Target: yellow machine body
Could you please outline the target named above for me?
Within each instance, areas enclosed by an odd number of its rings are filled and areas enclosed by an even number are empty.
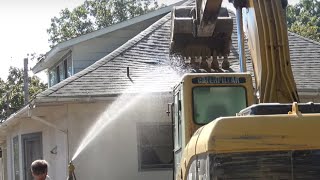
[[[248,0],[246,8],[245,18],[247,22],[245,26],[247,30],[248,44],[251,56],[256,82],[256,86],[259,91],[259,100],[261,103],[276,102],[284,103],[291,102],[298,102],[299,100],[290,62],[288,35],[286,21],[286,10],[283,4],[286,0]]]
[[[301,113],[298,109],[299,105],[294,103],[292,109],[285,112],[277,113],[273,112],[280,104],[269,104],[267,108],[276,107],[265,114],[251,114],[243,116],[236,116],[241,110],[257,102],[262,103],[287,103],[300,102],[291,68],[285,11],[287,0],[229,0],[237,8],[237,17],[241,16],[238,22],[238,36],[242,25],[242,14],[244,14],[245,26],[247,30],[248,44],[252,61],[256,88],[254,92],[250,73],[202,73],[186,74],[174,89],[174,101],[172,111],[174,142],[174,178],[178,180],[249,179],[293,179],[297,178],[306,179],[320,179],[320,154],[320,105],[317,105],[317,111],[308,111],[315,107],[311,104],[303,107],[308,109]],[[171,51],[190,59],[192,68],[201,68],[208,72],[225,72],[229,67],[227,62],[230,49],[231,32],[230,19],[220,7],[222,1],[208,0],[196,0],[196,6],[173,11],[173,21],[171,39]],[[224,57],[221,71],[218,58]],[[244,57],[243,53],[239,49],[239,57]],[[222,26],[220,22],[228,22]],[[243,7],[247,11],[242,11]]]
[[[188,73],[190,74],[185,74],[180,82],[174,89],[174,106],[172,111],[174,128],[174,142],[175,170],[176,172],[180,167],[179,162],[185,147],[197,129],[217,118],[225,116],[232,116],[241,110],[255,103],[251,74],[247,73]]]
[[[181,102],[181,118],[183,118],[183,131],[184,131],[182,139],[183,139],[182,146],[184,146],[187,144],[191,137],[197,129],[205,124],[200,123],[196,123],[194,119],[195,101],[194,93],[193,91],[197,88],[210,88],[224,91],[228,90],[225,88],[239,88],[243,89],[244,95],[242,100],[244,105],[240,107],[233,112],[222,114],[216,117],[231,115],[233,115],[243,109],[255,103],[251,74],[247,73],[190,73],[183,76],[180,84],[176,86],[174,91],[176,95],[179,94]],[[227,92],[223,94],[213,92],[213,93],[203,98],[211,99],[218,106],[226,106],[237,103],[235,99],[224,97],[223,95],[228,96],[226,95],[233,96]],[[209,103],[202,107],[204,110],[211,111],[215,111],[215,109],[210,109],[210,101],[206,101]],[[214,119],[208,119],[210,121]]]
[[[181,160],[181,168],[179,172],[177,172],[177,179],[186,179],[189,175],[191,166],[194,160],[196,163],[200,156],[211,154],[217,155],[237,153],[239,156],[241,153],[260,152],[282,152],[286,151],[290,152],[302,150],[320,150],[320,143],[318,139],[320,136],[319,126],[320,128],[319,114],[292,114],[290,115],[274,115],[254,116],[232,117],[226,117],[217,119],[207,125],[200,128],[197,131],[190,140],[185,150]],[[250,172],[250,167],[247,167],[247,171]],[[281,177],[273,177],[277,179]],[[196,177],[199,178],[200,174]]]

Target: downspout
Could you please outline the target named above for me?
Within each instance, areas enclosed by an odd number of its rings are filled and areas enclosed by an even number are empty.
[[[68,127],[67,129],[67,163],[69,163],[71,161],[70,156],[69,140],[69,138]],[[67,103],[66,107],[67,115],[66,120],[67,118],[67,122],[70,122],[68,121],[69,117],[68,115],[69,113],[69,107],[68,109],[69,105]],[[69,125],[66,126],[69,127]],[[68,171],[67,174],[68,176]]]

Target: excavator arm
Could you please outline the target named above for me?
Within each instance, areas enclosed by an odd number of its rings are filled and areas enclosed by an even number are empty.
[[[248,0],[246,8],[247,10],[245,15],[249,49],[251,53],[251,57],[253,65],[256,82],[256,86],[259,91],[260,102],[278,102],[282,103],[287,102],[297,102],[299,99],[291,67],[289,49],[287,28],[286,21],[286,10],[285,10],[287,3],[283,0]]]
[[[283,103],[286,102],[299,102],[299,99],[291,67],[289,51],[288,36],[286,22],[286,0],[229,0],[234,5],[237,10],[237,25],[238,33],[240,65],[245,72],[246,63],[244,49],[244,43],[242,21],[242,14],[244,14],[245,26],[249,49],[251,56],[255,78],[255,83],[257,91],[257,96],[260,103],[277,102]],[[231,36],[233,28],[232,18],[228,16],[229,12],[226,9],[221,7],[222,0],[196,0],[196,6],[192,6],[184,7],[173,10],[172,17],[171,54],[178,54],[191,59],[191,64],[193,59],[201,59],[201,64],[207,64],[202,62],[213,58],[211,67],[214,67],[216,57],[223,57],[227,59],[230,52],[231,44]],[[246,8],[245,14],[241,11]]]

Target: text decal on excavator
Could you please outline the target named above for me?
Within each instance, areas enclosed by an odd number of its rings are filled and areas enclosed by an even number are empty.
[[[192,83],[195,84],[236,84],[245,83],[246,81],[247,80],[243,77],[212,77],[208,76],[210,77],[197,77],[192,79]]]

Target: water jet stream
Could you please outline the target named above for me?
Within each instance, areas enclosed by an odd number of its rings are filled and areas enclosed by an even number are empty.
[[[82,151],[87,147],[89,143],[95,139],[101,132],[105,127],[115,120],[121,115],[126,112],[126,110],[138,102],[141,98],[146,96],[148,93],[155,92],[160,92],[169,91],[168,89],[164,89],[164,84],[169,82],[173,82],[179,77],[177,73],[169,67],[158,67],[156,70],[152,71],[146,75],[135,79],[137,83],[135,83],[131,86],[106,109],[94,124],[89,130],[87,134],[81,142],[78,148],[72,158],[72,161],[77,158]],[[138,82],[139,78],[141,83]]]

